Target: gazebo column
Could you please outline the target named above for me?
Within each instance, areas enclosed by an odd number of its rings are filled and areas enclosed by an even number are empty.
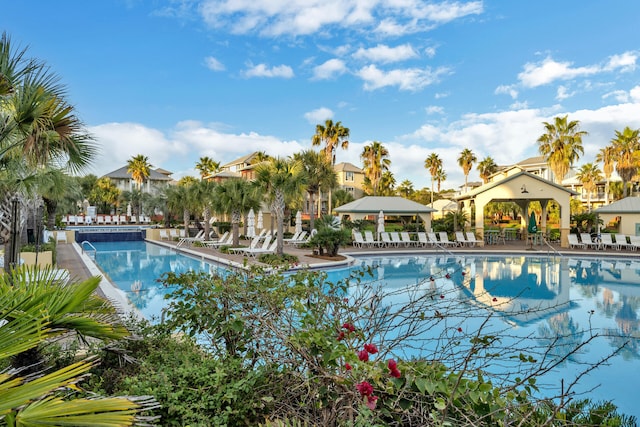
[[[570,198],[566,197],[566,203],[563,203],[563,201],[557,201],[559,206],[560,212],[560,245],[563,249],[569,247],[568,237],[570,230]]]
[[[484,246],[484,208],[487,202],[478,197],[475,201],[475,234],[478,238],[480,246]]]
[[[547,208],[549,201],[550,200],[542,200],[538,201],[540,202],[542,209],[541,217],[540,222],[540,229],[544,232],[546,232],[546,226]]]

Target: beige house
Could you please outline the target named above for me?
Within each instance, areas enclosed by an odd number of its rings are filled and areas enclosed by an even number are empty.
[[[457,202],[449,199],[440,199],[433,202],[431,206],[434,210],[432,214],[432,219],[440,219],[444,217],[449,212],[454,212],[458,211],[458,206]]]
[[[175,182],[171,176],[172,172],[167,171],[159,168],[157,169],[150,169],[150,174],[141,187],[141,191],[152,194],[157,194],[169,185]],[[133,179],[131,173],[127,172],[128,166],[124,166],[103,176],[104,177],[108,177],[120,191],[132,191],[137,188],[137,184]]]
[[[640,235],[640,198],[636,197],[627,197],[610,204],[599,208],[593,211],[593,212],[598,214],[603,221],[605,225],[616,220],[619,224],[619,232],[626,235]]]
[[[411,217],[417,216],[423,221],[426,230],[431,229],[431,214],[434,209],[416,202],[396,196],[389,197],[375,196],[367,196],[341,206],[334,209],[339,218],[343,219],[346,215],[353,221],[362,219],[377,220],[379,213],[382,212],[386,216]]]
[[[479,236],[484,236],[484,207],[491,202],[511,202],[520,207],[521,213],[522,228],[526,230],[529,216],[529,206],[532,201],[538,201],[542,207],[539,227],[542,231],[546,229],[546,219],[550,203],[556,203],[560,208],[560,230],[562,247],[568,247],[568,236],[570,229],[570,200],[576,193],[537,175],[525,171],[518,167],[514,167],[504,170],[494,176],[492,181],[468,193],[455,197],[455,200],[462,204],[462,208],[470,217],[475,219],[475,233]],[[474,210],[475,216],[471,216]]]
[[[337,177],[339,188],[343,189],[352,195],[356,199],[361,198],[364,194],[363,188],[365,175],[362,169],[350,163],[343,162],[335,165],[334,167]]]

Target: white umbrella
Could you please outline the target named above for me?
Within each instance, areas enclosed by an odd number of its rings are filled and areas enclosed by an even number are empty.
[[[130,202],[127,206],[127,215],[129,218],[132,214],[132,208]]]
[[[256,234],[255,229],[255,214],[253,209],[251,209],[248,214],[247,223],[247,237],[253,238]]]
[[[257,221],[257,228],[261,230],[261,229],[265,228],[263,226],[263,214],[261,210],[258,212]]]
[[[295,219],[296,224],[295,225],[295,233],[298,234],[302,232],[302,215],[301,211],[297,211]]]
[[[379,234],[385,231],[384,216],[384,214],[382,210],[379,212],[378,219],[377,231],[378,235],[378,240],[380,239]]]

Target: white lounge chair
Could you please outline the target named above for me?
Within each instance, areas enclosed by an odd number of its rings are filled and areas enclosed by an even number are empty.
[[[432,246],[440,246],[440,242],[437,237],[435,233],[436,232],[430,232],[428,233],[427,234],[428,238]]]
[[[171,240],[171,239],[167,230],[166,229],[163,229],[159,230],[159,235],[161,240]]]
[[[59,243],[67,243],[66,232],[64,231],[56,231],[56,242]]]
[[[469,246],[472,247],[476,246],[479,242],[475,235],[472,231],[468,231],[467,233],[466,231],[466,239]]]
[[[580,234],[580,239],[581,241],[587,248],[600,249],[601,245],[600,242],[593,240],[590,234],[585,232]]]
[[[353,239],[352,245],[355,247],[360,248],[365,247],[366,243],[363,236],[361,232],[354,229],[352,229],[352,233]]]
[[[248,248],[249,249],[255,249],[259,244],[262,239],[258,236],[254,236],[256,237],[253,237]],[[233,253],[237,253],[241,252],[246,249],[248,249],[245,247],[233,247],[228,249],[229,252]]]
[[[201,243],[205,246],[209,246],[209,244],[214,244],[214,245],[221,241],[226,241],[228,237],[229,233],[229,231],[225,231],[220,237],[216,239],[211,239],[211,238],[202,242]]]
[[[632,235],[630,235],[629,238],[629,248],[634,251],[636,251],[640,246],[640,236]]]
[[[381,232],[380,234],[381,242],[382,242],[381,246],[385,247],[389,247],[396,246],[394,242],[393,243],[390,237],[389,232]]]
[[[433,246],[433,244],[428,238],[426,232],[418,232],[417,234],[418,238],[417,245],[424,247]]]
[[[306,235],[306,231],[295,232],[294,235],[290,238],[284,238],[283,241],[286,244],[295,241],[297,241],[303,233]]]
[[[578,240],[578,236],[576,234],[570,233],[568,236],[569,247],[572,248],[585,248],[586,244]]]
[[[442,245],[449,246],[456,246],[457,244],[458,243],[449,240],[447,232],[443,231],[441,231],[440,233],[439,231],[440,242]]]
[[[119,223],[123,225],[127,223],[127,219],[126,215],[120,215],[119,219]]]
[[[600,237],[601,241],[601,246],[602,244],[603,249],[612,248],[616,248],[617,250],[617,244],[613,242],[612,235],[608,233],[602,233]]]
[[[229,233],[225,239],[222,238],[217,241],[211,242],[213,241],[208,241],[204,242],[205,246],[209,247],[210,248],[218,249],[222,247],[223,246],[229,246],[233,244],[233,233]]]
[[[616,235],[615,233],[615,245],[616,243],[618,249],[629,249],[630,247],[629,243],[627,241],[627,236],[624,234],[617,233]]]
[[[398,232],[389,232],[389,236],[391,240],[395,247],[404,246],[404,245]]]
[[[364,233],[365,240],[366,244],[370,247],[380,247],[384,246],[384,243],[375,239],[371,230],[365,230]]]
[[[277,239],[273,239],[274,241],[272,242],[272,236],[267,236],[264,240],[263,244],[261,246],[250,248],[235,248],[235,253],[239,253],[243,255],[248,256],[254,257],[260,251],[265,251],[265,252],[269,249],[270,245],[274,243],[277,245]]]
[[[204,241],[204,230],[200,230],[195,237],[181,237],[178,242],[177,245],[178,246],[186,245],[190,246],[195,242],[201,241],[200,242]]]
[[[402,243],[405,247],[415,246],[418,243],[414,241],[413,241],[410,236],[408,232],[400,232],[400,236]]]
[[[247,255],[254,258],[262,254],[269,253],[275,253],[277,246],[277,240],[274,240],[271,244],[271,245],[266,248],[262,247],[251,250],[246,251],[246,255]]]
[[[96,221],[98,226],[99,225],[103,225],[105,224],[104,217],[105,216],[102,216],[98,215]]]
[[[464,232],[460,231],[456,231],[455,234],[455,241],[457,244],[457,245],[462,247],[464,246],[468,246],[468,242],[465,237]]]

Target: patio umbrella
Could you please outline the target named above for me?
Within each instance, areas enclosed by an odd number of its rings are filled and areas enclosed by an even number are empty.
[[[536,219],[535,212],[532,211],[529,220],[528,229],[528,233],[532,234],[537,233],[538,228]]]
[[[262,229],[264,228],[263,223],[263,214],[261,210],[258,212],[257,219],[257,228],[261,230]]]
[[[250,209],[247,219],[247,237],[252,238],[256,235],[255,226],[255,214],[253,209]]]
[[[382,210],[379,212],[378,219],[377,229],[378,237],[378,241],[380,238],[380,233],[384,232],[385,230],[384,218],[384,214]]]
[[[127,206],[127,215],[129,218],[132,214],[132,207],[130,203],[128,203]]]
[[[300,233],[302,232],[302,215],[301,211],[297,211],[295,219],[295,233],[299,234]]]

